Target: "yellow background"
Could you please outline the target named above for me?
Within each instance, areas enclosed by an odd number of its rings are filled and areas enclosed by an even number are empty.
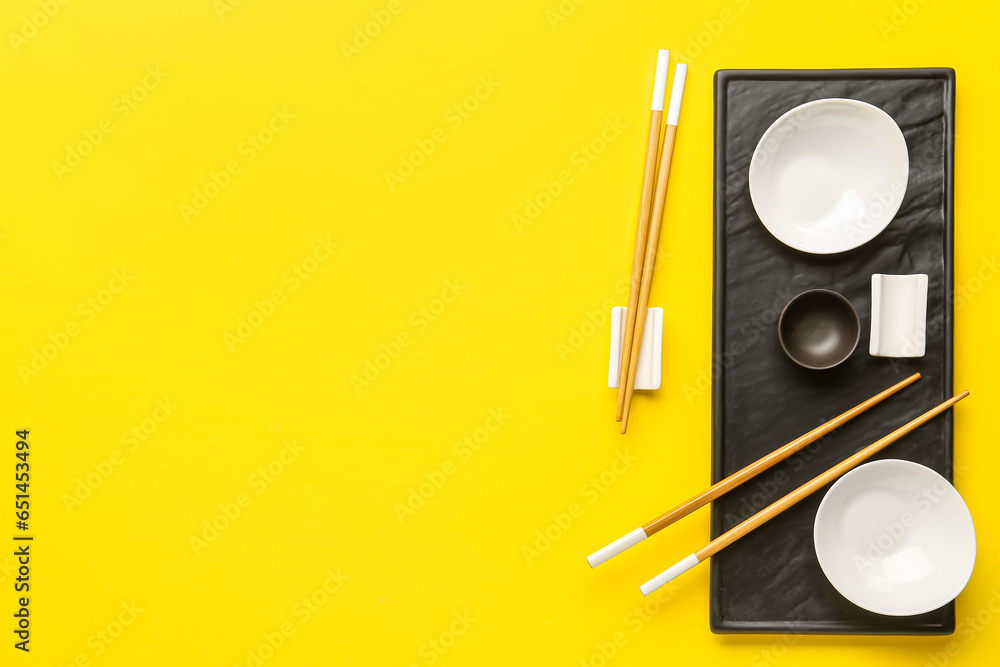
[[[265,654],[267,665],[392,664],[839,664],[924,665],[950,647],[948,664],[980,665],[1000,650],[997,514],[994,429],[997,281],[976,281],[996,260],[996,6],[985,3],[863,1],[808,3],[750,0],[677,3],[535,0],[499,3],[406,0],[358,53],[343,50],[389,1],[336,2],[55,0],[10,0],[2,9],[0,166],[0,470],[14,467],[15,428],[32,430],[32,652],[13,650],[12,546],[0,555],[1,664],[248,665],[270,638],[281,647]],[[957,604],[959,621],[979,613],[981,626],[950,638],[720,637],[708,631],[708,567],[699,567],[646,609],[637,585],[704,542],[709,532],[707,509],[594,572],[583,557],[709,482],[712,222],[713,75],[716,69],[950,66],[957,70],[956,283],[970,294],[956,313],[955,388],[974,392],[956,411],[956,452],[968,471],[957,481],[976,518],[980,544],[976,573]],[[690,65],[652,304],[667,306],[663,390],[636,398],[629,435],[619,436],[613,417],[615,392],[607,388],[608,306],[624,302],[656,48]],[[187,223],[181,209],[232,160],[239,172]],[[569,183],[528,226],[511,220],[566,169]],[[445,139],[393,190],[384,176],[432,136]],[[52,168],[106,120],[112,128],[70,174]],[[294,116],[251,161],[240,145],[269,125],[275,109]],[[238,344],[226,338],[277,290],[281,303]],[[610,122],[625,126],[593,159],[580,156]],[[226,527],[199,548],[191,543],[213,521]],[[325,261],[307,262],[321,251],[317,237],[338,245]],[[122,119],[121,95],[145,98]],[[14,490],[5,471],[0,503],[9,508]],[[309,266],[316,270],[297,285],[286,272]],[[526,556],[546,528],[557,539]],[[303,448],[279,466],[284,441]],[[9,545],[14,519],[7,511],[0,534]],[[141,91],[148,67],[166,74]],[[424,505],[400,519],[412,492]],[[150,431],[143,441],[122,438],[134,427]],[[177,406],[161,422],[157,398]],[[305,615],[302,597],[324,601]],[[267,465],[280,472],[261,487]],[[455,103],[477,108],[456,118]]]

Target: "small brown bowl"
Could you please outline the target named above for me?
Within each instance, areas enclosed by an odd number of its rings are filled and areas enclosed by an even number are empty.
[[[795,362],[808,369],[821,370],[834,367],[846,360],[854,352],[860,337],[860,322],[857,314],[848,299],[836,292],[824,289],[812,289],[797,295],[785,306],[778,323],[779,339],[786,354]]]

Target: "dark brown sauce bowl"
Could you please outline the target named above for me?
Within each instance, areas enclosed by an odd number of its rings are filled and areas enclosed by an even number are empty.
[[[838,365],[850,357],[857,345],[860,337],[860,323],[858,315],[848,299],[836,292],[824,289],[812,289],[795,296],[784,308],[778,323],[779,340],[786,354],[799,365],[811,370],[824,370]]]

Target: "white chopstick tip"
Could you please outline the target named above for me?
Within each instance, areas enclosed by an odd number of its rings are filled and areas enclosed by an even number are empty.
[[[586,558],[591,567],[594,568],[638,543],[647,538],[647,536],[643,529],[640,527],[591,555]]]
[[[652,104],[651,109],[654,111],[663,111],[668,77],[669,56],[669,50],[661,49],[658,52],[654,82],[654,87]]]
[[[675,71],[666,124],[675,126],[678,125],[680,111],[686,79],[687,65],[679,62],[675,67]]]
[[[645,597],[658,589],[693,567],[700,562],[695,554],[691,554],[684,559],[655,577],[640,586],[640,590]]]

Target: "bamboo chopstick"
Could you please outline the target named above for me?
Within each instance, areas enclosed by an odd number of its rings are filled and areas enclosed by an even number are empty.
[[[643,595],[648,595],[695,565],[709,558],[734,542],[848,471],[908,433],[954,405],[969,395],[969,391],[964,391],[923,414],[831,468],[720,536],[698,551],[692,554],[639,587]]]
[[[662,154],[657,175],[656,193],[650,223],[649,236],[646,249],[640,289],[635,311],[635,323],[633,328],[630,354],[627,360],[628,370],[623,382],[619,383],[619,400],[621,404],[621,434],[626,432],[631,403],[634,391],[635,377],[648,304],[652,278],[666,196],[673,150],[686,77],[687,64],[676,64],[669,107],[667,115]],[[622,358],[622,364],[626,365],[626,359]]]
[[[587,557],[588,562],[592,568],[608,560],[698,509],[807,446],[920,378],[921,374],[915,373],[827,422],[757,460],[672,509]]]
[[[665,93],[668,74],[669,51],[661,49],[658,53],[654,81],[654,86],[641,193],[639,217],[637,224],[628,306],[625,313],[625,329],[622,341],[622,352],[619,356],[620,361],[618,405],[616,419],[621,422],[624,403],[625,378],[629,370],[626,361],[630,357],[636,309],[644,264],[655,178],[655,171],[659,149]]]

